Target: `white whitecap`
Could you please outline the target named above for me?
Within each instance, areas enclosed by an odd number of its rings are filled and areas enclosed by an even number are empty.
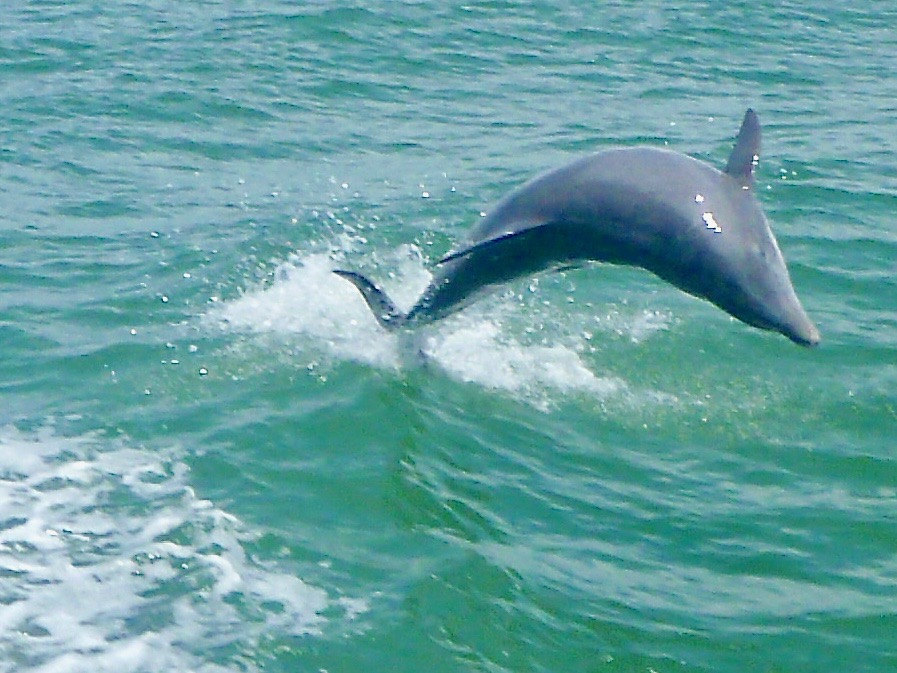
[[[368,608],[364,599],[347,600],[300,580],[291,570],[255,560],[244,551],[253,534],[240,520],[194,493],[186,464],[174,455],[132,448],[100,436],[62,437],[47,429],[29,434],[8,426],[0,429],[0,578],[0,646],[7,671],[120,671],[227,670],[227,660],[214,665],[213,649],[252,646],[273,635],[314,637],[336,616],[350,621]]]

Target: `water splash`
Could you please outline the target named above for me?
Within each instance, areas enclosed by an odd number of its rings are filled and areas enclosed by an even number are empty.
[[[579,353],[568,345],[528,345],[505,333],[500,322],[474,314],[458,318],[450,328],[435,334],[427,339],[425,353],[453,377],[466,382],[473,382],[488,388],[508,391],[525,398],[544,409],[550,406],[551,392],[589,394],[603,399],[618,393],[626,387],[623,381],[614,377],[599,377],[586,367]]]
[[[397,368],[400,363],[397,337],[383,331],[375,322],[354,287],[332,273],[334,262],[329,254],[318,253],[301,258],[294,257],[278,265],[270,284],[248,290],[238,299],[225,303],[207,316],[230,330],[248,333],[302,336],[325,348],[337,358],[357,361],[383,368]]]
[[[478,303],[450,318],[420,330],[413,338],[384,331],[377,324],[355,288],[331,272],[337,265],[338,252],[295,255],[279,265],[270,283],[248,290],[236,300],[224,303],[208,316],[230,331],[304,339],[309,349],[324,349],[337,360],[351,360],[386,369],[400,369],[416,359],[407,351],[419,351],[454,379],[513,394],[546,409],[559,394],[580,394],[604,400],[610,397],[628,395],[628,385],[619,377],[596,375],[585,355],[591,348],[592,333],[599,330],[620,335],[638,343],[667,328],[670,317],[648,312],[628,317],[615,313],[596,323],[591,315],[571,313],[561,320],[554,308],[537,307],[538,319],[555,329],[541,330],[541,341],[534,343],[505,308],[496,310],[496,300]],[[410,307],[431,278],[416,248],[404,245],[382,266],[398,269],[384,281],[385,290],[403,310]],[[520,301],[512,301],[508,310],[519,312]]]

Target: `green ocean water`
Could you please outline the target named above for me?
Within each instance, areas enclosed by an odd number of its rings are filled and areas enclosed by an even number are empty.
[[[276,2],[80,2],[7,2],[0,13],[0,671],[194,671],[774,672],[897,671],[897,124],[897,10],[890,2],[584,3]],[[660,145],[723,166],[746,107],[757,109],[765,132],[758,189],[802,301],[822,332],[822,346],[809,350],[737,322],[641,271],[603,265],[519,282],[423,333],[426,363],[409,362],[402,340],[381,331],[352,287],[329,271],[337,265],[362,269],[408,306],[428,280],[428,271],[501,196],[536,173],[607,146]]]

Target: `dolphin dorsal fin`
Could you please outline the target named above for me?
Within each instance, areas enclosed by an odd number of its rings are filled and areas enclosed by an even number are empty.
[[[747,188],[753,185],[753,170],[759,161],[761,136],[761,130],[758,116],[752,109],[748,109],[745,114],[736,142],[727,164],[725,172],[737,181],[741,183],[743,187]]]

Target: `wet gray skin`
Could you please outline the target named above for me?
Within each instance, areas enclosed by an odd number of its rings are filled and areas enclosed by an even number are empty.
[[[352,282],[361,292],[380,324],[390,330],[436,321],[462,308],[486,291],[521,277],[548,270],[597,262],[629,265],[643,268],[690,294],[707,300],[748,325],[781,333],[798,344],[812,346],[819,343],[821,334],[805,312],[795,292],[780,249],[754,193],[753,170],[759,159],[761,129],[756,114],[749,109],[724,172],[706,163],[669,150],[641,147],[600,152],[538,176],[505,197],[471,232],[465,245],[439,262],[433,280],[409,313],[402,313],[378,286],[356,272],[340,270],[334,272]]]

